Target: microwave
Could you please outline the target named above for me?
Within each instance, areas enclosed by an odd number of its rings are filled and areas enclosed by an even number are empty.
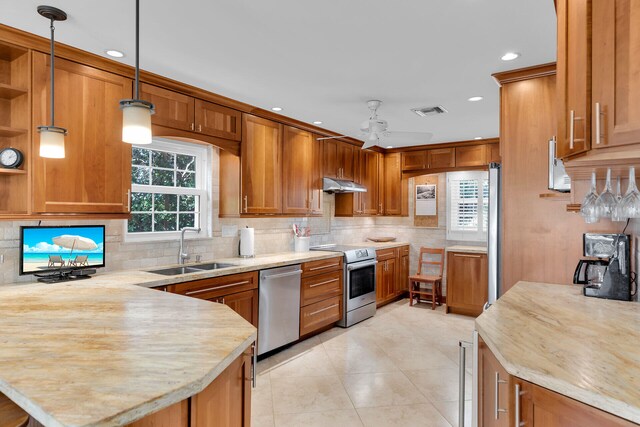
[[[562,160],[556,158],[556,141],[554,136],[549,142],[548,178],[548,189],[553,191],[562,192],[571,192],[571,180],[565,170]]]

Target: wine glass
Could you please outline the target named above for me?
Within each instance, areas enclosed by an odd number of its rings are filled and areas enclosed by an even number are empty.
[[[621,179],[618,175],[617,180],[616,192],[615,197],[617,202],[611,213],[611,220],[615,222],[621,222],[626,221],[627,218],[624,216],[624,212],[621,201],[622,201],[621,188]]]
[[[635,178],[635,168],[630,166],[629,171],[629,182],[627,192],[621,202],[621,205],[623,216],[627,218],[640,218],[640,193],[636,185]]]
[[[599,196],[596,201],[596,213],[599,218],[611,218],[613,208],[616,206],[617,202],[616,198],[612,191],[611,184],[611,170],[609,167],[607,171],[605,187],[603,191]]]
[[[591,189],[585,196],[582,203],[580,212],[584,219],[586,223],[596,223],[599,219],[597,213],[596,207],[596,203],[598,196],[596,186],[596,173],[592,172]]]

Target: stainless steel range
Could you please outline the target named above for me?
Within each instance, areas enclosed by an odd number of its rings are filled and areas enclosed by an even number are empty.
[[[376,309],[376,252],[374,248],[334,245],[319,245],[311,248],[311,250],[323,250],[344,253],[344,278],[343,282],[344,290],[343,316],[338,325],[342,327],[348,327],[375,315]]]

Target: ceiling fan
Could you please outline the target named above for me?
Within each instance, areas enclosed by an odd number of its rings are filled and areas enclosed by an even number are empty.
[[[388,131],[388,121],[378,118],[377,111],[383,101],[377,100],[368,100],[367,105],[371,113],[369,120],[363,122],[360,126],[360,132],[359,137],[363,138],[365,142],[361,148],[366,149],[376,146],[403,145],[415,145],[428,143],[433,134],[428,132],[412,132]],[[317,139],[319,140],[333,139],[345,137],[348,135],[342,135],[341,136],[323,137]]]

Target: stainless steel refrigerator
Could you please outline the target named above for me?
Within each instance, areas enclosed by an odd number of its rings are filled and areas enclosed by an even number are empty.
[[[484,311],[499,298],[501,288],[501,170],[501,164],[492,162],[489,167],[488,228],[487,232],[488,272],[488,300],[485,304]],[[479,427],[478,412],[478,333],[474,330],[471,341],[459,341],[459,353],[459,425],[464,425],[465,417],[471,417],[471,427]],[[472,409],[471,414],[465,414],[464,400],[465,396],[465,362],[467,350],[472,352]]]
[[[487,308],[497,300],[501,291],[501,165],[498,163],[490,163],[489,168],[489,192],[487,249],[488,257],[488,300],[485,305],[485,309]]]

